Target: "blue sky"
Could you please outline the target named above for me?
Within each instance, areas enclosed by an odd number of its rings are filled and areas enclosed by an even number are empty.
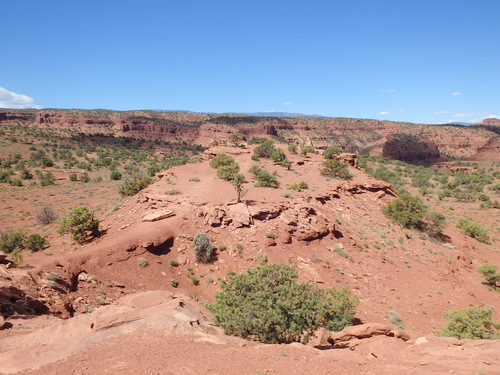
[[[487,117],[500,117],[500,0],[432,0],[258,1],[234,0],[118,1],[0,0],[0,47],[0,107],[79,108],[189,110],[199,112],[251,112],[274,111],[429,123],[474,122]]]

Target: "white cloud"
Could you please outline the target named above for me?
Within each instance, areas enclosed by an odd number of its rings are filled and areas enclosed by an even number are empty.
[[[282,104],[287,105],[291,105],[291,103],[286,101]]]
[[[383,111],[382,111],[378,114],[381,115],[388,115],[392,113],[402,113],[406,110],[402,109],[397,109],[399,110]]]
[[[438,114],[449,114],[449,112],[447,111],[436,111],[433,113]]]
[[[378,114],[381,115],[387,115],[390,113],[387,111],[382,111]]]
[[[490,115],[485,118],[489,118],[500,119],[500,116],[498,115]]]
[[[478,114],[470,113],[454,113],[450,116],[455,117],[470,117],[475,116]]]
[[[463,94],[459,92],[454,92],[450,95],[457,96],[459,96]]]
[[[397,91],[394,89],[382,89],[378,91],[383,92],[388,92],[392,93]]]
[[[40,106],[34,104],[34,99],[28,96],[12,92],[0,86],[0,108],[18,109],[27,108],[40,108]]]

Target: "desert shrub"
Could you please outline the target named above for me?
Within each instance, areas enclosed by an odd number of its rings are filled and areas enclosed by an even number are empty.
[[[43,186],[47,186],[55,184],[55,176],[51,173],[53,172],[48,171],[41,174],[40,181],[40,185]]]
[[[57,219],[57,215],[53,209],[51,205],[45,205],[41,210],[37,212],[36,217],[38,223],[43,225],[47,225],[53,222]]]
[[[138,266],[142,267],[146,267],[148,265],[148,261],[143,257],[139,257],[137,261]]]
[[[289,163],[287,158],[283,150],[279,149],[275,149],[275,150],[271,155],[271,160],[275,163],[282,166],[287,167]]]
[[[78,179],[76,173],[70,173],[69,176],[69,180],[73,182],[77,181]]]
[[[48,244],[48,243],[47,239],[39,234],[30,234],[25,241],[25,247],[33,252],[35,252],[43,250]]]
[[[177,288],[179,284],[179,282],[175,279],[170,279],[170,285],[175,288]]]
[[[291,190],[296,190],[300,191],[301,190],[308,189],[308,186],[306,182],[302,181],[299,183],[293,183],[290,187]]]
[[[33,179],[33,174],[28,171],[30,170],[24,169],[23,169],[20,174],[20,178],[24,180],[29,180]]]
[[[239,165],[235,163],[234,163],[227,165],[223,165],[217,168],[217,176],[222,179],[225,180],[229,181],[233,179],[236,174],[238,174],[239,170]]]
[[[206,234],[202,232],[198,232],[194,239],[194,249],[195,257],[198,262],[204,263],[208,263],[211,259],[214,252],[214,247],[210,244]]]
[[[11,181],[10,174],[6,171],[0,171],[0,182],[3,183],[9,183],[10,185]]]
[[[235,160],[232,156],[222,153],[221,154],[217,154],[210,162],[210,166],[217,169],[218,168],[222,166],[226,166],[237,163],[236,162]]]
[[[342,179],[351,179],[352,177],[348,170],[348,165],[342,162],[337,159],[328,159],[322,163],[323,167],[320,171],[321,175],[328,177],[338,177]]]
[[[425,230],[430,236],[434,238],[438,238],[438,239],[442,237],[442,233],[447,224],[446,222],[446,218],[443,214],[433,211],[429,211],[425,216],[427,223],[425,226]]]
[[[268,139],[266,139],[266,140],[254,149],[254,151],[253,155],[254,155],[260,158],[271,158],[272,154],[274,153],[276,149],[272,140]]]
[[[89,212],[88,208],[84,207],[72,207],[67,216],[60,221],[59,233],[61,234],[70,233],[72,239],[80,243],[85,242],[89,236],[94,237],[99,234],[99,220],[95,218],[93,214]]]
[[[18,248],[17,248],[11,252],[12,261],[13,261],[16,266],[17,266],[23,263],[24,258],[20,249]]]
[[[301,153],[303,156],[307,156],[308,153],[314,153],[314,149],[310,146],[306,146],[301,148]]]
[[[242,197],[248,192],[248,189],[243,189],[243,185],[245,181],[245,179],[243,175],[239,173],[233,176],[230,181],[237,193],[237,200],[238,204],[240,202]]]
[[[247,144],[251,145],[252,144],[261,144],[270,139],[263,137],[252,136],[247,142]]]
[[[257,182],[254,186],[261,187],[271,187],[275,188],[279,187],[279,182],[277,178],[277,173],[273,171],[273,174],[269,173],[267,170],[260,168],[256,165],[255,165],[250,168],[249,172],[255,175]]]
[[[189,182],[200,182],[200,179],[197,177],[193,177],[189,179]]]
[[[296,154],[297,152],[297,146],[294,144],[289,144],[288,147],[288,151],[291,153]]]
[[[423,218],[427,208],[420,198],[412,196],[411,194],[406,191],[400,191],[400,197],[394,200],[390,203],[381,207],[384,214],[392,220],[403,227],[412,228],[423,229],[425,225]]]
[[[467,218],[462,218],[458,221],[457,226],[461,231],[464,234],[479,241],[487,244],[491,243],[487,230],[478,223],[474,222],[471,218],[465,217]]]
[[[404,323],[399,313],[395,311],[392,310],[388,312],[388,317],[387,317],[390,322],[398,327],[398,328],[402,329],[406,328],[405,327]]]
[[[178,195],[183,193],[180,190],[176,189],[168,189],[163,192],[167,195]]]
[[[343,151],[340,147],[334,146],[329,146],[323,153],[323,157],[326,159],[334,159],[336,156],[337,155],[343,152]]]
[[[85,173],[82,173],[80,177],[80,181],[84,183],[88,183],[90,181],[90,177],[87,172],[83,172]]]
[[[122,174],[117,170],[112,170],[110,174],[110,180],[112,181],[117,180],[121,180],[122,176]]]
[[[461,310],[451,309],[442,314],[447,321],[442,331],[436,332],[441,336],[474,339],[500,339],[500,322],[492,321],[492,308],[484,306],[482,307],[473,306]]]
[[[226,333],[247,338],[255,339],[267,343],[288,343],[298,341],[306,342],[318,327],[323,326],[335,331],[340,330],[347,326],[351,325],[354,317],[354,310],[358,302],[356,297],[351,297],[347,289],[320,289],[314,284],[297,282],[297,273],[294,268],[283,264],[270,264],[248,269],[246,273],[233,275],[228,275],[228,279],[223,281],[220,291],[215,294],[215,304],[208,304],[208,308],[213,312],[216,324],[224,328]]]
[[[119,187],[118,192],[123,196],[130,196],[135,194],[142,190],[154,182],[154,179],[143,172],[136,168],[133,168],[128,171],[128,173]]]
[[[0,250],[5,253],[12,253],[15,249],[22,250],[25,246],[26,236],[26,232],[23,228],[18,230],[7,230],[0,233]]]
[[[478,270],[485,278],[486,280],[486,284],[487,284],[495,289],[500,289],[498,285],[500,281],[500,272],[498,272],[498,266],[488,263],[486,263],[479,267]]]
[[[11,185],[19,187],[23,186],[22,185],[22,183],[21,179],[17,178],[15,178],[11,180]]]

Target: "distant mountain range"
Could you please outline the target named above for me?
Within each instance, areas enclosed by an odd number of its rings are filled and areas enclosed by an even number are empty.
[[[270,111],[265,112],[243,113],[236,112],[220,113],[226,115],[242,115],[260,117],[328,117],[326,116],[322,116],[314,114],[294,113],[282,112]],[[194,111],[182,110],[162,110],[154,109],[150,111],[161,112],[173,112],[194,113],[199,113]],[[202,112],[208,114],[219,114],[214,112]]]

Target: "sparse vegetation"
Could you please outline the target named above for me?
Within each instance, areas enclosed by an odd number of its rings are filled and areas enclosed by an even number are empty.
[[[270,173],[266,170],[261,168],[255,165],[250,168],[249,172],[253,174],[256,178],[258,182],[254,186],[261,187],[267,187],[278,188],[280,184],[277,178],[277,172]]]
[[[490,263],[486,263],[479,267],[478,270],[481,274],[485,277],[486,281],[485,283],[492,288],[496,290],[500,290],[500,272],[498,272],[498,266],[495,265]]]
[[[328,177],[337,177],[343,179],[348,180],[352,178],[352,176],[348,170],[348,165],[342,162],[337,159],[329,159],[322,162],[323,167],[320,171],[321,175]]]
[[[45,205],[41,210],[37,212],[36,217],[38,223],[43,225],[47,225],[50,224],[56,220],[57,220],[57,215],[53,209],[51,205]]]

